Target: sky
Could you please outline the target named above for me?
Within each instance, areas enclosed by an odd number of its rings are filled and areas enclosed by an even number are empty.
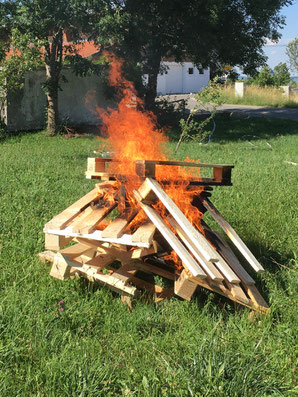
[[[286,24],[282,30],[280,30],[282,37],[278,43],[272,43],[268,42],[268,44],[264,46],[264,50],[265,54],[268,58],[267,63],[272,69],[280,62],[288,64],[288,59],[286,53],[286,47],[288,43],[296,37],[298,39],[298,0],[295,0],[291,6],[281,8],[281,14],[286,17]],[[297,75],[297,72],[291,71],[293,75]]]

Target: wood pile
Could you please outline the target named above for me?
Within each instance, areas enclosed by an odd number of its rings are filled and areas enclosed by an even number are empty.
[[[53,262],[50,275],[63,281],[75,274],[84,276],[92,281],[96,281],[125,296],[136,297],[146,291],[158,301],[176,295],[189,301],[197,288],[205,288],[222,295],[237,303],[255,310],[267,311],[268,306],[256,287],[254,280],[231,249],[222,235],[214,231],[202,220],[202,233],[191,223],[161,186],[168,181],[159,181],[155,179],[156,166],[183,166],[207,168],[213,171],[212,176],[190,180],[189,186],[202,186],[202,193],[198,196],[196,205],[203,212],[208,212],[219,225],[246,261],[255,272],[263,272],[263,268],[238,235],[212,203],[210,199],[212,186],[231,186],[231,171],[234,166],[164,161],[136,161],[136,172],[139,182],[138,188],[133,190],[134,206],[125,201],[125,175],[108,173],[111,159],[88,159],[86,178],[100,180],[92,190],[46,224],[44,228],[46,251],[39,254],[41,260]],[[156,203],[163,207],[163,217],[156,208]],[[141,217],[141,222],[136,222],[141,212],[146,215]],[[112,221],[113,215],[117,210],[117,215]]]

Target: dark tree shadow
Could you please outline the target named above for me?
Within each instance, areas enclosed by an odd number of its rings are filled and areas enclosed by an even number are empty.
[[[298,121],[279,118],[257,117],[251,117],[242,112],[243,117],[235,118],[231,117],[229,113],[218,113],[215,119],[216,127],[212,137],[212,142],[219,143],[223,143],[241,141],[264,140],[274,138],[279,136],[294,135],[298,135]],[[171,141],[178,141],[181,131],[178,126],[165,130]],[[212,124],[206,128],[212,130]],[[297,110],[296,109],[298,115],[298,108]]]

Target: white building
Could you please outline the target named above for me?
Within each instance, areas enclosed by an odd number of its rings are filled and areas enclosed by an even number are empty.
[[[185,62],[181,64],[176,62],[162,62],[167,67],[166,71],[158,75],[157,84],[157,94],[160,95],[171,94],[175,94],[194,93],[199,91],[209,83],[210,77],[210,69],[199,69],[194,66],[192,62]]]

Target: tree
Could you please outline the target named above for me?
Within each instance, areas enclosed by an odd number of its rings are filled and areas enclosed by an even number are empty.
[[[252,82],[253,85],[257,85],[261,87],[269,86],[273,86],[274,85],[274,81],[273,72],[266,64],[260,71],[253,79]]]
[[[0,24],[0,33],[4,32],[10,41],[13,36],[13,29],[17,30],[19,35],[23,35],[23,39],[27,37],[26,45],[39,51],[39,57],[43,59],[46,71],[46,79],[45,86],[48,104],[47,128],[50,133],[56,133],[59,125],[58,120],[58,100],[59,82],[61,78],[61,71],[64,57],[66,53],[76,55],[76,49],[75,44],[83,39],[87,40],[91,40],[94,26],[97,25],[102,15],[104,15],[107,9],[105,0],[90,1],[86,0],[79,1],[75,0],[24,0],[20,1],[6,0],[1,1]],[[63,44],[63,37],[66,33],[70,36],[72,44],[65,47]],[[24,47],[16,51],[15,54],[24,55]],[[77,56],[73,60],[81,58]]]
[[[284,86],[289,84],[291,80],[290,73],[286,63],[279,63],[274,69],[273,79],[274,81],[274,85],[278,87],[280,86]]]
[[[284,63],[279,63],[272,71],[267,65],[262,68],[259,73],[255,74],[254,76],[247,79],[247,84],[256,85],[261,87],[270,86],[274,86],[279,87],[283,85],[288,85],[291,80],[289,71],[287,65]]]
[[[293,70],[294,71],[298,72],[298,38],[295,38],[293,41],[289,42],[289,43],[286,49],[286,53],[289,59],[290,65],[290,66]]]
[[[278,31],[285,21],[279,12],[282,7],[291,4],[291,0],[265,0],[261,2],[250,0],[227,1],[217,0],[208,1],[202,0],[130,0],[122,1],[112,1],[111,15],[106,25],[106,29],[101,31],[100,39],[120,53],[125,59],[129,59],[131,63],[139,64],[142,72],[148,74],[147,92],[145,97],[147,106],[153,108],[156,94],[157,77],[164,58],[170,58],[178,62],[184,61],[187,57],[200,67],[209,67],[216,69],[222,65],[240,66],[247,74],[265,63],[265,58],[262,48],[266,38],[277,40],[280,36]],[[115,37],[111,45],[111,31]]]

